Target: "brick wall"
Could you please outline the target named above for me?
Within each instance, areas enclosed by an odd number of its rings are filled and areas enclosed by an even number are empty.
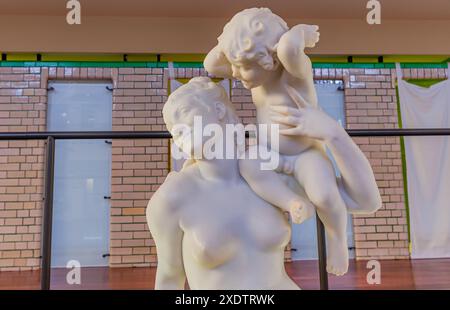
[[[371,163],[384,205],[379,211],[371,215],[354,215],[354,234],[357,258],[361,259],[376,258],[408,258],[408,240],[402,169],[402,164],[399,137],[360,137],[354,139]],[[392,69],[349,69],[346,73],[346,105],[347,127],[351,129],[369,129],[398,128],[398,121],[395,84],[392,83]]]
[[[146,131],[165,129],[161,114],[162,107],[167,98],[168,82],[168,70],[156,68],[42,68],[2,67],[0,71],[0,131],[44,131],[46,127],[47,80],[110,80],[114,83],[113,102],[113,131],[127,130]],[[112,147],[111,252],[110,265],[114,267],[155,265],[157,261],[155,248],[146,224],[145,208],[152,194],[164,180],[168,170],[168,142],[164,140],[138,139],[134,140],[124,140],[114,139]],[[44,141],[0,141],[0,270],[24,270],[39,268],[42,197],[43,193]],[[383,200],[383,208],[374,215],[354,217],[354,229],[357,255],[358,259],[379,258],[409,258],[399,138],[354,138],[371,162]],[[345,103],[348,128],[398,128],[395,89],[392,81],[395,76],[395,69],[314,69],[315,79],[342,79],[345,83]],[[232,81],[231,99],[245,124],[255,122],[255,112],[249,91],[243,88],[241,83]],[[444,78],[446,74],[444,69],[404,69],[405,78]],[[174,70],[177,78],[187,78],[206,74],[202,68],[179,68]],[[291,257],[288,249],[285,258]]]
[[[407,219],[404,196],[403,172],[399,137],[360,137],[354,139],[368,158],[372,166],[383,201],[383,206],[376,214],[354,216],[354,234],[357,259],[379,258],[388,259],[400,259],[409,258]],[[344,78],[346,85],[345,95],[347,123],[348,129],[369,129],[398,128],[397,101],[395,87],[396,74],[394,69],[350,69],[344,71]],[[446,78],[446,69],[403,69],[404,78],[422,79],[437,78]]]
[[[168,172],[168,140],[135,139],[137,140],[113,140],[112,151],[112,189],[111,212],[111,250],[110,265],[123,267],[130,266],[147,266],[156,264],[156,250],[146,223],[145,209],[152,194],[164,180]],[[157,68],[120,68],[118,72],[113,94],[113,131],[156,131],[165,130],[161,112],[167,97],[167,87],[163,85],[163,69]]]
[[[42,197],[43,188],[44,142],[35,140],[23,141],[0,141],[0,270],[32,269],[39,265]],[[46,91],[42,85],[40,68],[0,68],[0,132],[21,132],[45,130],[45,123]]]
[[[156,264],[156,249],[150,235],[146,222],[145,209],[152,194],[164,180],[168,170],[168,145],[167,140],[140,139],[129,140],[125,139],[114,139],[112,143],[111,211],[110,224],[110,266],[131,267],[147,266]],[[114,88],[113,92],[112,131],[156,131],[165,130],[161,112],[167,95],[167,87],[163,86],[163,69],[158,68],[50,68],[49,79],[65,80],[112,80]]]

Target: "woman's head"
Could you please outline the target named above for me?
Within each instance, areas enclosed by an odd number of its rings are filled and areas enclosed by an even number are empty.
[[[181,123],[188,123],[193,116],[202,116],[203,119],[210,114],[217,117],[217,121],[224,124],[237,124],[239,121],[234,108],[228,97],[224,88],[213,81],[208,77],[195,77],[185,84],[176,89],[168,98],[163,108],[163,117],[168,129],[172,128],[174,124]]]
[[[276,65],[275,55],[276,51],[276,46],[283,34],[289,29],[285,21],[280,17],[267,8],[250,8],[242,11],[236,14],[225,26],[222,34],[218,37],[219,47],[231,64],[239,64],[251,62],[255,62],[266,70],[273,70]]]
[[[173,137],[175,144],[187,153],[192,153],[192,148],[201,146],[192,145],[192,137],[194,137],[194,128],[202,130],[207,124],[217,124],[222,125],[239,123],[239,119],[232,104],[229,99],[224,88],[218,85],[208,77],[194,77],[186,84],[181,86],[170,95],[163,108],[163,117],[167,127]],[[194,123],[197,119],[201,119],[201,127],[196,126]]]

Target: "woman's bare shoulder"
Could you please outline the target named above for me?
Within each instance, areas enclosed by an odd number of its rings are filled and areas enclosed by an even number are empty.
[[[179,172],[173,171],[169,173],[164,181],[153,195],[151,201],[155,202],[159,205],[179,206],[181,201],[186,199],[186,195],[192,194],[195,183],[195,175],[193,169],[190,167]]]

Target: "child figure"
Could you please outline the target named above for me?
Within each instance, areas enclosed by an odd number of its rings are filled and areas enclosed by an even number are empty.
[[[280,165],[276,171],[260,169],[260,161],[256,160],[244,159],[240,161],[240,171],[255,193],[270,203],[290,213],[293,222],[299,223],[310,217],[316,210],[325,227],[328,246],[327,271],[337,275],[346,274],[348,267],[348,252],[346,231],[347,209],[339,191],[333,166],[326,154],[323,142],[319,140],[300,135],[294,130],[297,125],[309,125],[300,123],[303,109],[318,108],[317,96],[314,87],[311,61],[304,51],[304,47],[314,47],[319,38],[318,27],[311,25],[298,25],[289,30],[285,21],[266,8],[253,8],[240,11],[227,23],[218,39],[218,45],[209,52],[204,62],[205,69],[216,76],[241,80],[245,88],[251,90],[252,98],[256,107],[258,124],[279,124],[280,128],[279,148],[271,150],[279,153]],[[293,175],[310,200],[304,198],[289,188],[277,172]]]

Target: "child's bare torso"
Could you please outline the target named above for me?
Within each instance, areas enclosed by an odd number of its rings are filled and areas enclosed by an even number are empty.
[[[280,80],[279,85],[275,85],[272,89],[266,89],[259,87],[252,89],[252,98],[255,105],[257,114],[256,116],[258,124],[268,124],[268,142],[272,149],[283,155],[294,155],[299,154],[306,150],[318,145],[318,141],[310,138],[299,136],[278,135],[279,137],[279,143],[278,147],[271,140],[271,124],[278,124],[280,129],[285,129],[290,127],[280,123],[276,123],[271,120],[271,111],[270,107],[275,105],[282,106],[287,106],[297,108],[297,105],[289,95],[285,88],[287,81],[286,77],[284,76]],[[317,102],[315,100],[315,93],[311,95],[311,92],[315,92],[315,89],[310,89],[297,79],[290,78],[289,85],[295,88],[299,93],[303,95],[305,99],[310,98],[314,98],[314,102],[310,103],[313,107],[317,106]],[[287,75],[285,71],[283,75]]]

